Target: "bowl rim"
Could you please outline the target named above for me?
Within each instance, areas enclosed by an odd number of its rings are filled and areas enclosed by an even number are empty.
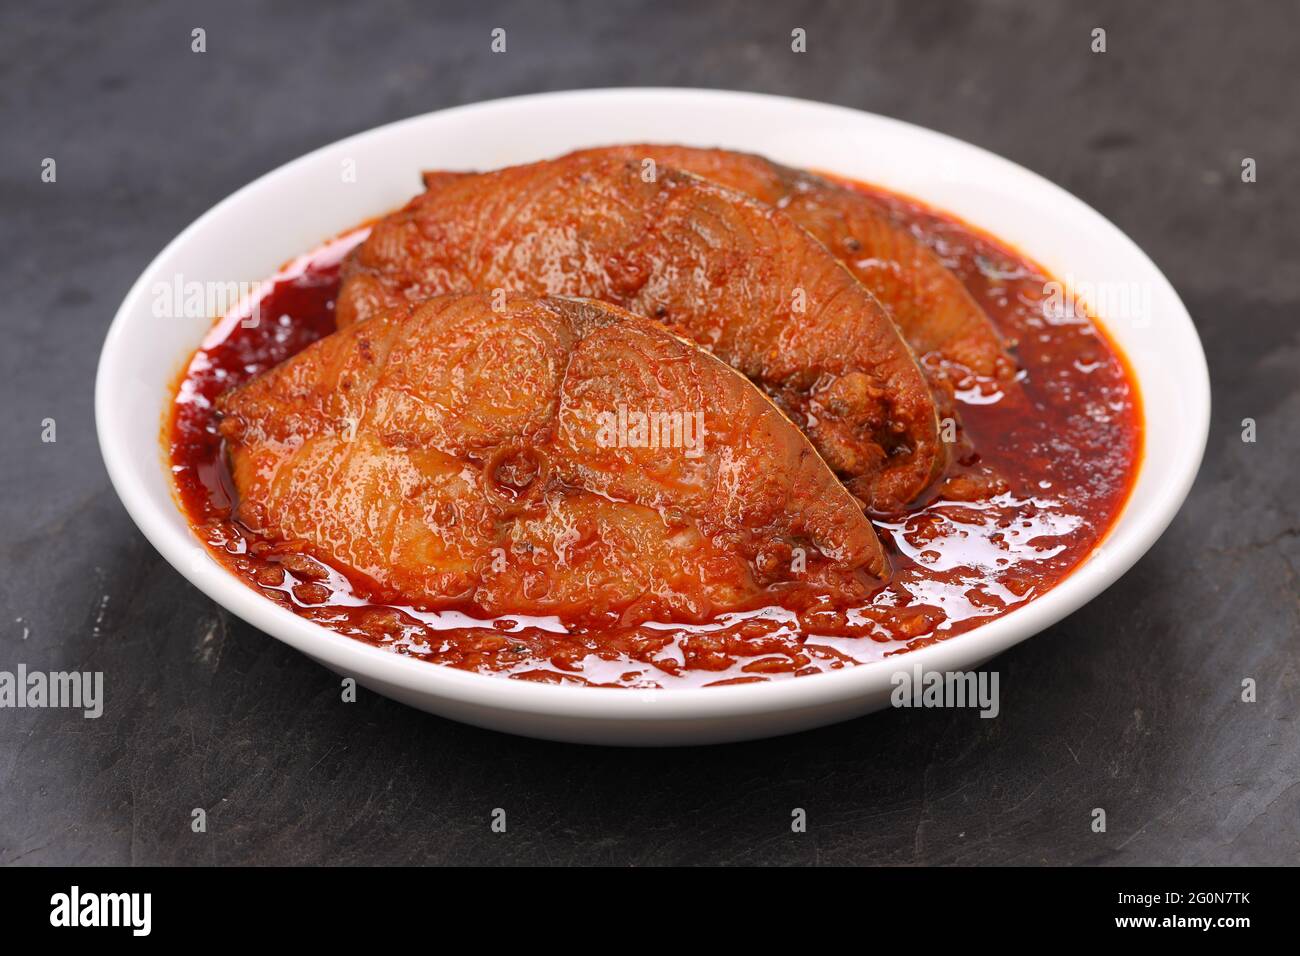
[[[150,261],[130,288],[109,327],[97,367],[94,404],[99,444],[110,479],[131,518],[166,561],[208,597],[255,627],[341,673],[448,700],[521,713],[612,720],[683,720],[802,710],[877,692],[900,670],[949,671],[975,669],[995,655],[1060,621],[1109,587],[1151,547],[1180,509],[1198,472],[1208,440],[1210,397],[1208,369],[1199,336],[1181,299],[1158,267],[1124,232],[1073,194],[1026,168],[971,143],[905,121],[858,109],[784,96],[719,89],[632,87],[567,90],[506,97],[427,112],[372,128],[318,147],[256,178],[211,207],[178,234]],[[645,689],[596,687],[521,681],[434,664],[356,640],[301,617],[259,595],[213,559],[187,524],[184,532],[172,526],[149,494],[133,484],[121,434],[126,425],[110,392],[113,369],[126,345],[127,327],[160,264],[249,192],[295,175],[321,154],[384,132],[395,133],[439,117],[520,107],[539,101],[612,99],[643,100],[674,99],[775,102],[852,122],[864,117],[965,150],[976,150],[987,161],[1054,193],[1054,198],[1095,227],[1129,257],[1140,263],[1179,308],[1168,320],[1183,323],[1195,347],[1196,367],[1183,370],[1198,401],[1184,412],[1184,425],[1197,439],[1184,445],[1174,471],[1177,480],[1164,486],[1155,507],[1130,515],[1131,493],[1148,464],[1145,454],[1140,458],[1127,501],[1091,554],[1053,588],[1013,611],[952,638],[893,657],[795,679],[704,687]],[[1144,392],[1141,365],[1124,355],[1141,396]],[[1121,546],[1111,546],[1120,523],[1129,522]],[[1091,560],[1106,548],[1108,561]],[[1143,403],[1142,428],[1148,427]],[[201,551],[207,561],[192,560]]]

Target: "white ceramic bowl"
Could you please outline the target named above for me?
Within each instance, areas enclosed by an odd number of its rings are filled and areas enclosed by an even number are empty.
[[[135,522],[170,564],[224,608],[332,669],[384,695],[430,712],[472,724],[542,738],[602,744],[655,745],[712,743],[782,734],[831,723],[888,706],[892,674],[901,666],[943,671],[970,669],[1059,620],[1104,590],[1133,564],[1166,528],[1190,489],[1205,447],[1210,405],[1207,366],[1194,326],[1173,288],[1143,252],[1113,225],[1079,200],[1031,172],[976,147],[902,122],[844,108],[778,97],[716,91],[645,89],[584,91],[512,98],[432,113],[378,128],[321,148],[258,179],[209,210],[167,246],[134,284],[113,321],[103,349],[95,390],[100,445],[114,486]],[[1080,288],[1139,289],[1141,308],[1100,316],[1132,364],[1142,391],[1146,452],[1128,506],[1097,554],[1046,595],[971,632],[900,657],[821,675],[763,684],[652,691],[544,685],[465,672],[389,653],[322,628],[262,598],[208,557],[173,502],[158,429],[174,377],[211,325],[207,318],[161,320],[152,315],[153,285],[173,278],[258,281],[328,237],[405,202],[419,187],[419,171],[429,168],[490,168],[553,156],[578,147],[632,141],[717,145],[758,152],[785,163],[828,170],[913,195],[982,227]]]

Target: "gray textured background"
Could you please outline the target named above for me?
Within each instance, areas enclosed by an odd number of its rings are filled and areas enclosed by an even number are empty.
[[[94,722],[64,711],[0,710],[0,863],[517,862],[1131,863],[1294,862],[1300,858],[1300,797],[1297,452],[1300,448],[1298,41],[1297,5],[1254,3],[1023,3],[850,3],[801,7],[751,3],[350,4],[324,14],[317,4],[72,4],[57,10],[8,3],[0,14],[0,207],[3,211],[0,510],[0,668],[104,670],[108,711]],[[1003,716],[986,722],[967,712],[893,712],[786,739],[721,748],[655,752],[588,749],[515,739],[431,718],[370,695],[342,707],[336,677],[226,614],[166,566],[132,525],[106,481],[93,433],[92,384],[99,347],[115,308],[146,262],[187,223],[236,187],[320,144],[404,116],[506,94],[607,85],[688,85],[776,92],[864,108],[926,125],[994,150],[1062,184],[1113,220],[1149,252],[1184,296],[1209,353],[1215,404],[1206,461],[1188,504],[1165,537],[1118,585],[1064,622],[1001,658]],[[487,52],[491,27],[509,29],[509,54]],[[1092,27],[1108,28],[1109,53],[1088,52]],[[791,807],[808,809],[809,833],[789,833]],[[807,28],[809,53],[789,53],[791,27]],[[1259,680],[1258,703],[1237,701],[1242,677]],[[508,834],[488,831],[492,807],[509,810]],[[190,833],[191,808],[208,808],[209,833]],[[1240,183],[1241,157],[1257,158],[1259,182]],[[38,180],[43,157],[58,159],[57,185]],[[207,29],[208,53],[190,53],[191,27]],[[1090,832],[1090,810],[1107,809],[1108,833]],[[1240,441],[1242,418],[1258,420],[1259,442]],[[58,420],[58,443],[39,441],[44,417]]]

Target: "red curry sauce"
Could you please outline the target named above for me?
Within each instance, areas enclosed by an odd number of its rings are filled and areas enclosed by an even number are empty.
[[[649,624],[614,630],[583,630],[553,618],[513,616],[490,620],[369,600],[362,583],[307,557],[288,555],[231,519],[234,491],[225,464],[213,403],[219,394],[274,366],[333,330],[340,261],[368,233],[368,226],[333,240],[284,267],[265,287],[256,324],[248,302],[218,322],[180,379],[166,434],[177,496],[195,531],[212,553],[248,585],[295,613],[354,638],[432,662],[530,680],[636,687],[713,685],[809,674],[855,665],[952,637],[1015,609],[1052,588],[1089,555],[1121,511],[1137,469],[1142,443],[1138,391],[1118,351],[1088,317],[1060,309],[1044,289],[1051,277],[1023,256],[960,220],[873,187],[851,184],[883,202],[957,274],[1008,340],[1022,368],[1021,388],[1004,393],[975,387],[958,394],[963,427],[975,451],[952,467],[954,476],[984,465],[1008,480],[1004,494],[938,498],[893,522],[875,522],[896,573],[866,607],[806,614],[800,629],[792,612],[779,606],[725,616],[705,625]]]

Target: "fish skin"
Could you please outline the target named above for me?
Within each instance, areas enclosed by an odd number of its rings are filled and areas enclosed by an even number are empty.
[[[944,472],[948,451],[940,437],[937,405],[914,357],[882,306],[820,243],[781,211],[693,174],[664,167],[647,183],[638,163],[608,155],[588,154],[478,174],[432,176],[431,188],[379,223],[345,263],[337,313],[342,326],[384,308],[438,294],[476,289],[598,298],[658,320],[713,352],[759,385],[810,438],[815,448],[873,514],[898,514]]]
[[[1014,380],[1018,368],[995,325],[961,282],[922,241],[875,199],[811,171],[780,165],[760,155],[724,149],[662,144],[635,144],[592,148],[569,154],[577,156],[606,155],[637,162],[652,160],[658,165],[693,173],[779,209],[819,240],[884,305],[936,386],[959,382],[967,371],[1008,385]],[[429,171],[423,177],[427,189],[434,189],[469,172]]]
[[[860,507],[793,424],[741,374],[659,324],[600,302],[473,293],[396,307],[348,326],[218,399],[218,409],[239,502],[236,517],[258,533],[345,571],[372,593],[434,609],[458,608],[487,614],[557,615],[577,622],[707,621],[722,613],[772,604],[861,603],[889,574],[888,558]],[[700,441],[655,448],[611,440],[605,428],[620,404],[633,411],[701,413]]]

